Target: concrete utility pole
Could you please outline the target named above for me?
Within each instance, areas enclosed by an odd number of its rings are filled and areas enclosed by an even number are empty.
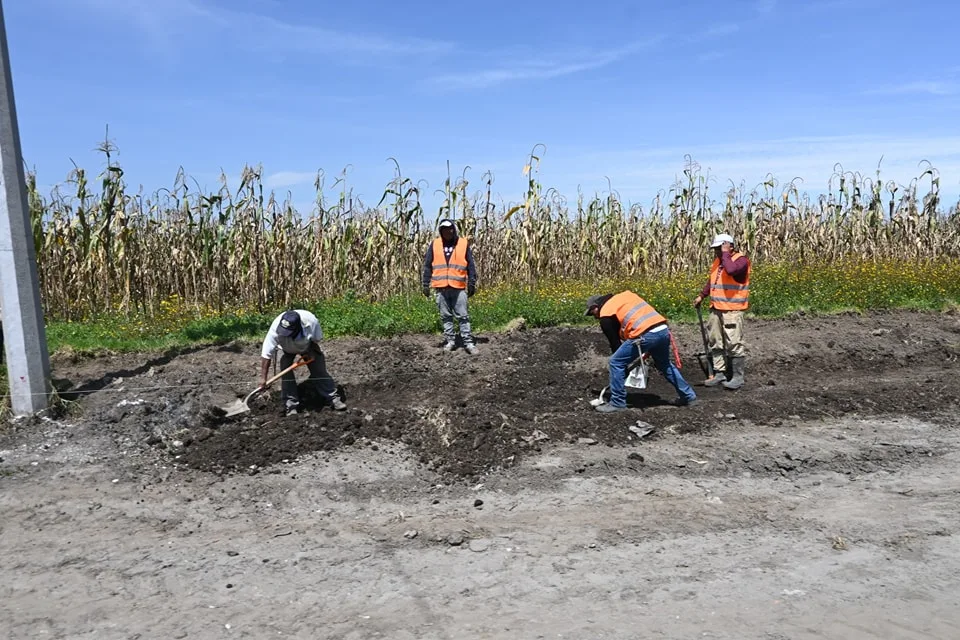
[[[15,415],[32,414],[48,406],[50,367],[42,309],[35,249],[27,198],[25,179],[15,105],[7,39],[2,4],[0,0],[0,110],[0,294],[4,343],[12,409]]]

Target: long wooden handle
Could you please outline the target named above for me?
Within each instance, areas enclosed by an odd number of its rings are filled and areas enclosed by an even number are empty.
[[[697,312],[699,323],[704,349],[704,357],[707,363],[707,375],[712,377],[714,375],[714,371],[711,351],[708,342],[707,332],[704,326],[702,314],[699,305],[697,308]],[[723,329],[721,326],[721,333],[723,333]]]
[[[314,360],[312,358],[308,358],[292,365],[282,371],[266,381],[262,388],[265,388],[280,378],[287,373],[292,371],[297,368],[310,363]]]

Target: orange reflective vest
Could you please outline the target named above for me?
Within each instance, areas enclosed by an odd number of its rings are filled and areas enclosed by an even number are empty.
[[[448,264],[445,258],[442,239],[438,237],[433,242],[433,257],[431,283],[431,287],[438,288],[449,287],[459,289],[466,289],[468,279],[468,269],[466,253],[468,244],[466,239],[462,238],[458,239]]]
[[[620,336],[622,340],[629,340],[638,338],[648,330],[656,325],[668,322],[666,318],[661,315],[648,303],[638,295],[630,291],[625,291],[611,297],[602,307],[600,311],[600,317],[616,316],[620,323]]]
[[[721,268],[722,262],[718,257],[711,266],[710,281],[710,298],[712,308],[722,311],[742,311],[747,309],[749,305],[749,288],[752,265],[748,262],[745,283],[738,282]],[[735,251],[730,258],[735,261],[743,255]]]

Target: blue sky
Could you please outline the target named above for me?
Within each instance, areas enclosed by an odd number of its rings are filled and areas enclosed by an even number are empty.
[[[333,177],[349,164],[348,180],[361,200],[375,205],[394,171],[388,157],[396,158],[405,174],[428,182],[423,204],[434,215],[449,161],[454,176],[466,170],[471,192],[481,189],[481,174],[492,171],[494,192],[506,203],[523,199],[525,158],[536,143],[545,144],[540,180],[574,201],[578,186],[588,195],[607,189],[607,177],[624,199],[647,206],[658,190],[668,188],[689,154],[715,177],[715,196],[732,181],[756,185],[770,172],[782,182],[801,176],[801,191],[824,190],[835,164],[872,175],[882,155],[883,177],[905,183],[922,172],[917,165],[926,158],[940,170],[942,193],[954,202],[960,192],[960,58],[954,43],[960,4],[945,1],[920,4],[888,0],[769,0],[669,2],[498,0],[476,3],[270,0],[4,0],[24,158],[46,188],[65,179],[74,162],[96,173],[104,163],[94,150],[108,126],[129,182],[148,191],[171,186],[179,166],[206,188],[215,189],[222,168],[235,189],[244,164],[262,164],[268,186],[309,208],[317,168],[327,172],[327,196],[334,198]]]

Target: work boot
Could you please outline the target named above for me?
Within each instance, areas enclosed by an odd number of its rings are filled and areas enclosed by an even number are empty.
[[[740,356],[731,358],[731,367],[733,371],[733,377],[728,381],[722,383],[726,389],[735,390],[741,388],[744,383],[744,368],[745,356]]]
[[[477,355],[479,352],[478,348],[473,344],[472,343],[465,346],[465,349],[469,355]]]
[[[335,395],[331,398],[330,403],[332,407],[335,411],[342,411],[347,409],[347,405],[341,400],[339,396]]]
[[[455,348],[455,342],[451,341],[447,341],[443,348],[444,352],[452,352]]]
[[[726,376],[725,371],[715,371],[713,376],[709,377],[703,382],[703,386],[708,387],[714,387],[718,386],[722,384],[726,385]]]
[[[627,409],[627,407],[623,407],[615,406],[609,403],[605,403],[596,407],[596,411],[603,413],[611,413],[616,412],[623,411]]]

